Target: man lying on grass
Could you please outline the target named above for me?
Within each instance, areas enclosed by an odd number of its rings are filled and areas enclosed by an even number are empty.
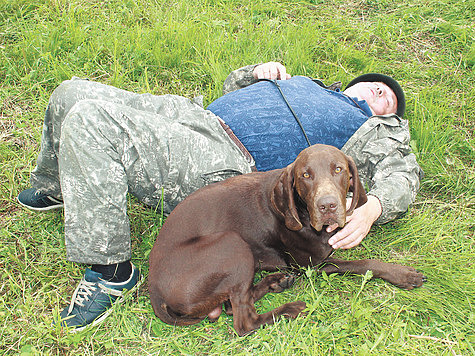
[[[263,64],[247,66],[230,73],[224,84],[224,96],[210,104],[206,109],[186,98],[172,95],[156,96],[148,94],[137,94],[90,81],[74,78],[61,84],[52,94],[46,112],[40,151],[35,169],[31,174],[31,188],[20,193],[17,200],[28,208],[40,211],[64,207],[67,260],[89,265],[68,306],[61,313],[60,324],[78,330],[104,319],[112,303],[121,298],[124,290],[131,291],[139,282],[139,272],[131,262],[130,231],[126,208],[126,193],[132,194],[145,204],[156,207],[163,197],[164,211],[169,212],[190,193],[205,185],[236,175],[258,170],[263,171],[286,167],[307,146],[317,143],[334,145],[355,160],[363,184],[367,187],[369,200],[348,217],[346,226],[330,239],[331,247],[347,249],[358,245],[367,234],[373,223],[381,224],[393,219],[413,202],[418,189],[421,171],[409,146],[410,137],[407,121],[403,120],[405,101],[402,89],[394,79],[380,74],[368,74],[357,77],[341,92],[339,82],[327,88],[320,82],[301,76],[291,77],[281,63],[272,62]],[[337,225],[328,227],[329,232],[336,229]]]

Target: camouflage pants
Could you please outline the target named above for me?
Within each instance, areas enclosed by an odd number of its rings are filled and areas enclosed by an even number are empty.
[[[74,78],[61,84],[52,94],[46,112],[41,147],[36,166],[31,175],[31,183],[34,188],[64,200],[65,236],[68,260],[87,264],[109,264],[125,261],[131,258],[129,219],[126,210],[126,194],[131,193],[147,205],[155,206],[160,203],[163,194],[164,210],[169,212],[190,193],[207,184],[235,175],[250,172],[251,164],[221,127],[216,116],[185,98],[173,95],[155,96],[148,94],[136,94],[94,82]]]

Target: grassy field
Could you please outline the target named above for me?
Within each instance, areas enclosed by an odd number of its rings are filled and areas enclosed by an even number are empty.
[[[474,264],[475,198],[475,82],[474,1],[464,0],[409,0],[402,2],[383,0],[342,1],[212,0],[49,0],[0,0],[0,353],[28,355],[110,355],[186,354],[195,355],[466,355],[475,354],[475,268]],[[406,117],[411,124],[412,146],[425,173],[420,194],[408,213],[392,223],[375,227],[359,248],[338,252],[338,256],[351,259],[372,257],[416,267],[428,275],[428,282],[418,290],[404,291],[380,280],[368,280],[360,276],[318,275],[308,270],[289,291],[264,297],[257,306],[263,312],[289,301],[304,300],[309,307],[308,316],[291,321],[281,320],[244,338],[237,337],[232,328],[232,318],[223,315],[216,323],[203,322],[189,327],[171,327],[158,320],[153,313],[145,285],[121,305],[101,326],[78,334],[67,334],[51,325],[53,318],[67,303],[85,267],[65,261],[62,212],[33,213],[19,207],[14,197],[29,185],[29,176],[39,149],[43,113],[53,88],[72,76],[86,77],[136,92],[173,93],[191,97],[204,94],[206,104],[219,96],[226,74],[240,66],[272,60],[283,62],[290,73],[308,75],[330,82],[340,80],[346,84],[353,76],[373,70],[394,75],[405,87],[408,103]],[[162,216],[130,199],[134,251],[133,260],[147,275],[148,253],[159,232]]]

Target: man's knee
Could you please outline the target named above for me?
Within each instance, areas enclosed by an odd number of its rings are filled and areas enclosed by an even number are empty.
[[[59,111],[63,111],[63,115],[66,115],[73,106],[78,102],[82,100],[86,97],[85,93],[90,94],[91,90],[91,82],[87,80],[83,80],[76,77],[74,77],[70,80],[67,80],[62,82],[53,92],[49,100],[49,107],[53,109],[57,114],[61,115]]]
[[[78,133],[84,130],[93,130],[103,123],[106,112],[104,109],[104,102],[99,100],[91,99],[83,99],[74,104],[69,111],[62,124],[62,131],[64,135],[67,132]]]

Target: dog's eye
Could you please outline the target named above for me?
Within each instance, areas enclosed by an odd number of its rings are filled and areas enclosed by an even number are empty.
[[[340,167],[336,167],[335,169],[335,173],[340,173],[342,170],[342,168]]]
[[[304,178],[309,178],[310,176],[308,172],[304,172],[303,175]]]

